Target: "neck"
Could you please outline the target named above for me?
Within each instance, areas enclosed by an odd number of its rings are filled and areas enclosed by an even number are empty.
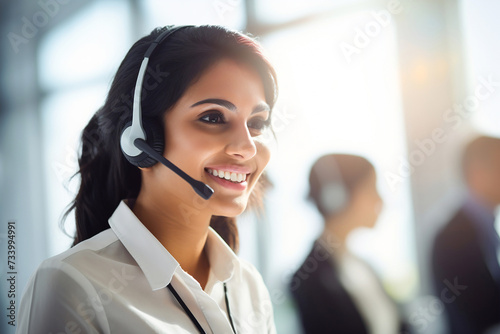
[[[329,237],[333,237],[337,242],[339,247],[339,251],[343,252],[347,250],[346,243],[348,237],[350,233],[353,229],[353,222],[348,214],[341,214],[331,218],[327,218],[325,221],[325,226],[323,232],[323,236]]]
[[[479,204],[490,211],[493,215],[495,211],[498,205],[499,204],[494,201],[489,199],[487,195],[482,194],[482,192],[472,189],[471,192],[473,200],[479,201]]]
[[[183,269],[199,282],[203,289],[208,279],[208,275],[210,267],[205,248],[211,216],[210,214],[197,210],[193,207],[187,205],[178,199],[174,199],[160,203],[154,199],[140,193],[133,207],[133,212],[144,225],[160,242],[178,262]]]

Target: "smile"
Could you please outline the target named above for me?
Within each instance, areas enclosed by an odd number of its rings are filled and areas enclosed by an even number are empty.
[[[240,183],[246,181],[247,175],[247,174],[231,172],[229,171],[219,170],[207,168],[206,171],[210,174],[221,179],[224,179],[230,181],[234,183]]]

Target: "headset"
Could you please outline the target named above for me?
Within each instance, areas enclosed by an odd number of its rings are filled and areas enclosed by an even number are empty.
[[[164,144],[163,126],[157,122],[149,120],[143,120],[142,116],[141,101],[141,95],[143,87],[143,83],[148,63],[151,56],[156,47],[174,33],[187,27],[194,27],[189,25],[187,26],[179,26],[168,29],[162,33],[154,40],[146,51],[140,67],[134,91],[132,121],[126,124],[121,134],[120,143],[121,149],[125,157],[132,165],[145,168],[150,167],[159,162],[166,166],[190,184],[196,193],[206,200],[210,198],[214,192],[212,188],[200,181],[194,179],[187,174],[163,156]]]
[[[319,196],[320,205],[325,211],[329,215],[339,212],[347,206],[349,201],[349,193],[345,184],[343,181],[342,175],[339,167],[334,157],[333,159],[329,159],[328,163],[323,164],[319,162],[316,172],[317,173],[321,190]]]

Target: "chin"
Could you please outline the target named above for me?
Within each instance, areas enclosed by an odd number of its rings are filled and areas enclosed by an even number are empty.
[[[220,216],[231,217],[235,217],[243,213],[247,206],[248,202],[248,198],[238,198],[230,200],[218,200],[216,205],[215,202],[213,206],[215,208],[214,215]]]

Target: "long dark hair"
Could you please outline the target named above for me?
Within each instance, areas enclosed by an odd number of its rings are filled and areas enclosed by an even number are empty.
[[[63,217],[63,222],[73,209],[75,210],[76,230],[73,246],[109,228],[108,220],[121,200],[137,198],[141,185],[141,177],[140,170],[129,163],[122,154],[119,141],[122,129],[132,119],[132,105],[134,88],[141,62],[148,47],[167,27],[154,29],[150,35],[143,37],[132,46],[120,65],[112,83],[104,105],[97,111],[84,129],[81,138],[81,150],[79,158],[79,170],[76,175],[80,174],[81,180],[79,191]],[[196,81],[209,67],[219,60],[228,58],[249,66],[259,74],[264,86],[266,102],[273,108],[277,97],[277,84],[275,71],[264,55],[258,43],[250,37],[223,27],[208,26],[186,27],[174,33],[159,45],[151,57],[144,80],[142,95],[142,108],[143,118],[162,124],[163,115],[176,103],[190,85]],[[235,218],[217,216],[213,216],[210,224],[235,251],[238,247],[238,233]],[[264,175],[253,191],[250,203],[260,203],[267,180]]]

